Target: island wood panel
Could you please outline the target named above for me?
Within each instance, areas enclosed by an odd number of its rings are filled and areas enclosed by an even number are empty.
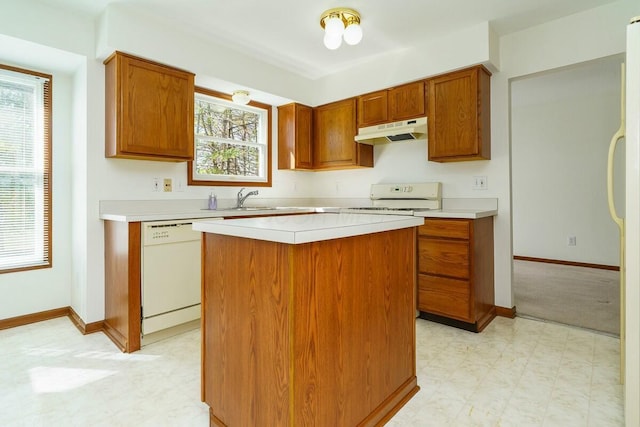
[[[137,222],[121,222],[104,220],[105,253],[105,310],[104,331],[117,346],[124,352],[132,352],[140,349],[141,313],[141,224]]]
[[[415,325],[414,314],[409,308],[415,306],[414,280],[415,264],[411,242],[414,238],[413,228],[397,231],[315,243],[300,248],[296,257],[296,271],[295,306],[305,308],[296,312],[295,337],[307,336],[305,340],[295,342],[295,401],[301,404],[296,410],[296,418],[300,425],[358,425],[392,393],[415,375]],[[380,420],[368,420],[366,425],[374,425]],[[329,253],[334,256],[322,256]]]
[[[391,417],[418,389],[415,374],[415,229],[394,231],[299,245],[291,245],[210,234],[204,234],[203,291],[203,399],[211,408],[211,425],[226,426],[275,425],[281,426],[308,425],[380,425]]]
[[[291,365],[289,340],[291,280],[287,271],[290,256],[287,245],[277,243],[204,233],[202,322],[203,362],[203,400],[211,407],[211,425],[227,426],[292,425],[290,417],[289,378]]]

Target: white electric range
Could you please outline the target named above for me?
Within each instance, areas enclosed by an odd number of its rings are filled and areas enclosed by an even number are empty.
[[[398,215],[412,215],[416,212],[428,210],[440,210],[442,205],[441,188],[441,182],[426,182],[422,183],[396,184],[372,184],[370,192],[371,206],[345,208],[340,210],[341,213],[358,213],[375,214]]]

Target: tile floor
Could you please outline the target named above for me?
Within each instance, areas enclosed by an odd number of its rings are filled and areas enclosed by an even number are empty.
[[[513,319],[497,318],[480,335],[417,319],[417,368],[420,391],[387,425],[396,427],[403,426],[590,426],[623,426],[622,388],[618,383],[619,350],[617,338],[556,324],[521,318]],[[30,325],[0,331],[0,426],[208,426],[207,407],[199,401],[199,330],[149,345],[134,354],[123,354],[101,333],[82,336],[66,317]]]

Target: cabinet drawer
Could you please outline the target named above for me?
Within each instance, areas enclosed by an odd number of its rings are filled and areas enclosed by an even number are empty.
[[[420,274],[418,277],[418,310],[427,312],[469,322],[474,322],[472,315],[470,296],[470,286],[468,281],[452,279]]]
[[[469,244],[467,241],[445,240],[418,237],[418,269],[420,273],[426,273],[464,279],[468,279],[470,263],[469,258]]]
[[[466,220],[433,219],[427,218],[423,225],[419,226],[418,233],[419,235],[449,238],[456,239],[469,239],[470,233],[470,221]]]

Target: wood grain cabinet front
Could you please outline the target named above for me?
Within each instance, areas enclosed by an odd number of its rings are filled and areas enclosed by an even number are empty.
[[[314,134],[314,169],[342,169],[360,167],[373,167],[373,146],[355,142],[355,136],[357,132],[356,119],[356,98],[350,98],[314,108],[313,122]]]
[[[194,148],[194,75],[195,74],[119,52],[116,52],[105,61],[106,99],[106,141],[105,153],[106,157],[170,161],[186,161],[193,160]]]
[[[313,136],[313,129],[312,125],[313,109],[308,106],[296,103],[291,103],[278,107],[278,169],[303,170],[313,169],[313,148],[312,144]]]
[[[425,86],[424,81],[418,81],[396,87],[370,93],[358,97],[358,127],[365,127],[390,122],[413,118],[425,115],[426,106],[425,99]]]
[[[474,220],[462,219],[440,219],[428,218],[418,230],[418,308],[421,317],[478,332],[482,330],[495,316],[493,258],[493,216]]]
[[[476,66],[471,68],[427,79],[428,93],[428,160],[438,162],[446,162],[491,159],[490,132],[490,72],[482,66]]]

